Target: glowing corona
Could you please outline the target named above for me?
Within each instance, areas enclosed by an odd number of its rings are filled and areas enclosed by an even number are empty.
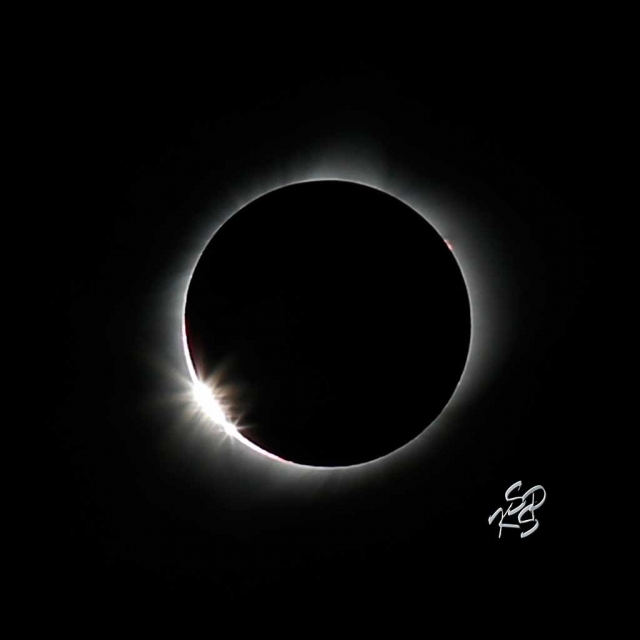
[[[194,366],[188,344],[185,313],[187,292],[199,257],[204,249],[201,237],[206,237],[208,242],[228,216],[228,212],[215,222],[212,228],[198,235],[194,243],[198,245],[195,256],[192,252],[184,256],[188,263],[185,284],[181,291],[180,316],[183,357],[190,377],[189,388],[192,406],[223,434],[232,438],[265,457],[285,463],[289,466],[302,468],[307,466],[285,460],[263,449],[240,433],[245,427],[236,425],[228,418],[220,401],[221,394],[215,383],[200,380]],[[471,390],[478,387],[479,373],[487,371],[490,359],[480,354],[489,337],[499,342],[498,335],[489,336],[497,331],[497,324],[476,323],[482,314],[498,319],[498,315],[488,308],[487,296],[477,296],[481,282],[491,281],[487,268],[471,250],[472,246],[456,250],[456,257],[462,261],[462,270],[470,300],[472,313],[471,340],[468,358],[457,389],[447,406],[460,401],[461,394],[467,398]],[[445,226],[460,236],[464,236],[463,230],[455,220],[460,214],[451,208],[446,218],[425,198],[411,198],[414,202],[407,202],[408,198],[400,198],[396,193],[404,191],[401,184],[387,184],[381,179],[364,179],[359,170],[348,176],[337,177],[335,173],[352,173],[342,171],[318,172],[314,175],[303,175],[297,170],[285,181],[281,176],[248,191],[253,191],[248,198],[246,191],[230,209],[235,212],[250,202],[271,191],[290,184],[320,180],[342,180],[364,185],[390,193],[416,211],[430,210],[429,222],[437,229],[450,250],[454,250],[453,245],[442,232]],[[399,449],[383,457],[399,455]],[[371,461],[353,466],[360,467],[377,461]],[[400,448],[405,449],[410,443]],[[381,183],[378,187],[375,182]]]

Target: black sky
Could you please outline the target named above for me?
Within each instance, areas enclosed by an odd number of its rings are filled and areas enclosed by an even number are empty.
[[[195,592],[223,598],[302,592],[319,599],[355,591],[404,599],[410,575],[418,574],[432,584],[503,584],[498,567],[531,565],[531,579],[555,591],[579,569],[573,541],[576,526],[566,513],[566,499],[585,464],[580,453],[597,412],[600,347],[593,331],[604,311],[593,300],[598,283],[596,210],[590,191],[599,124],[586,106],[594,81],[587,62],[558,51],[529,50],[512,56],[455,58],[440,63],[380,56],[298,61],[284,56],[211,65],[206,74],[102,59],[84,92],[80,74],[71,76],[82,105],[73,127],[79,150],[66,162],[69,205],[57,207],[52,227],[56,355],[51,375],[56,393],[47,420],[48,446],[40,495],[47,538],[39,548],[40,573],[66,593]],[[496,279],[492,303],[506,319],[498,354],[485,347],[497,365],[439,435],[376,472],[295,479],[225,446],[216,447],[179,431],[179,413],[169,400],[175,356],[165,339],[167,300],[180,277],[185,254],[218,205],[288,177],[318,157],[362,158],[391,180],[404,182],[465,215]],[[523,540],[486,523],[490,514],[504,503],[504,490],[517,480],[546,487],[549,499],[539,512],[540,530]]]

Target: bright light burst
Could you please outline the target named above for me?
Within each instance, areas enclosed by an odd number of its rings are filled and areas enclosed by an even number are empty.
[[[245,445],[257,452],[268,457],[281,462],[289,462],[261,448],[241,434],[238,426],[229,420],[219,399],[214,385],[210,385],[196,378],[192,381],[192,397],[197,407],[204,415],[209,420],[224,431],[227,435],[231,436]]]
[[[229,422],[215,394],[214,390],[200,380],[196,380],[193,384],[193,397],[201,410],[215,423],[223,428],[229,434],[234,436],[237,431],[236,426]]]
[[[261,448],[240,433],[240,427],[228,419],[222,399],[227,394],[223,394],[219,385],[213,378],[205,383],[199,379],[189,352],[185,321],[183,316],[182,333],[182,339],[187,366],[190,378],[191,406],[199,413],[205,417],[207,421],[218,427],[227,435],[239,441],[253,450],[269,458],[282,462],[289,462]]]

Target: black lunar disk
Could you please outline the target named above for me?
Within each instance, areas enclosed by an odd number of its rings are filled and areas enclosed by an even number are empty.
[[[189,353],[200,381],[210,380],[224,394],[228,418],[239,425],[242,435],[264,450],[288,461],[315,466],[347,466],[380,458],[414,439],[439,415],[451,397],[461,377],[468,354],[471,329],[469,298],[462,273],[446,242],[421,215],[391,195],[364,185],[340,181],[319,181],[294,184],[269,192],[245,206],[218,229],[198,261],[187,294],[185,319]]]

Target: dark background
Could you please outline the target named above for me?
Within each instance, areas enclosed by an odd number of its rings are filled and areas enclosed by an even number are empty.
[[[64,124],[52,122],[61,140],[72,134],[74,146],[63,161],[60,205],[46,227],[51,251],[45,281],[53,300],[50,325],[56,333],[49,388],[54,390],[40,494],[45,541],[38,544],[39,572],[61,597],[101,597],[108,594],[200,594],[217,600],[252,598],[285,603],[304,598],[328,608],[334,600],[354,595],[403,602],[409,595],[422,601],[434,592],[495,594],[521,579],[520,588],[556,595],[580,582],[584,567],[571,508],[577,480],[592,471],[584,454],[602,410],[600,323],[605,311],[596,301],[600,278],[596,159],[603,122],[593,98],[601,89],[596,45],[570,40],[552,47],[534,40],[519,48],[427,54],[417,47],[404,55],[368,51],[346,55],[241,54],[215,50],[200,68],[153,57],[98,56],[87,66],[70,66],[58,97],[67,112]],[[167,294],[179,279],[181,255],[220,201],[265,178],[265,187],[274,186],[272,176],[321,150],[345,148],[381,161],[387,174],[425,176],[425,189],[467,207],[472,228],[495,270],[503,274],[500,308],[508,310],[509,334],[494,370],[446,431],[402,457],[374,470],[295,477],[234,449],[181,435],[181,413],[167,401],[175,362],[165,339]],[[487,517],[504,502],[504,490],[515,481],[544,485],[549,498],[539,513],[540,529],[527,540],[487,525]]]

